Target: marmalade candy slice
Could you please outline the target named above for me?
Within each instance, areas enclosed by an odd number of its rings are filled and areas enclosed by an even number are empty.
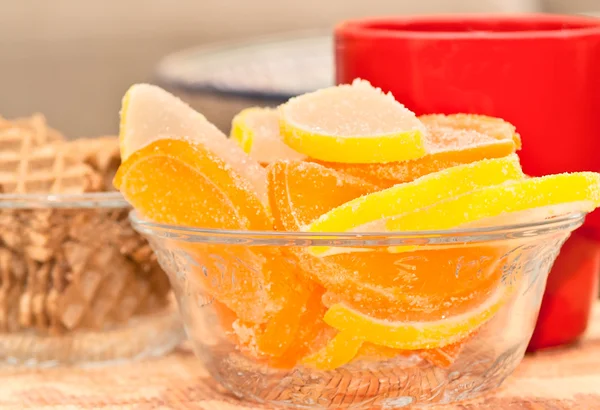
[[[223,160],[217,156],[201,143],[185,139],[160,139],[133,153],[119,168],[114,180],[115,186],[142,217],[155,222],[204,228],[226,229],[272,230],[272,221],[269,212],[252,186],[244,176],[237,173]]]
[[[279,160],[304,160],[306,156],[295,151],[284,143],[280,134],[279,117],[278,110],[269,108],[252,107],[244,110],[235,116],[232,122],[231,139],[235,141],[249,156],[257,161],[264,166]]]
[[[318,293],[312,283],[304,279],[299,272],[295,262],[289,257],[283,257],[277,254],[262,267],[265,277],[265,281],[255,286],[251,283],[240,284],[233,292],[243,293],[254,299],[255,306],[264,311],[266,306],[256,296],[263,292],[269,295],[270,302],[274,308],[272,313],[267,315],[265,320],[248,321],[246,312],[239,312],[238,317],[242,318],[233,326],[242,341],[250,350],[255,349],[253,356],[258,357],[265,355],[271,357],[280,357],[292,346],[298,335],[303,312],[311,315],[313,321],[317,319],[318,307],[311,298],[314,293]],[[247,300],[248,304],[253,302]]]
[[[299,253],[298,258],[304,271],[336,297],[331,299],[335,302],[341,302],[354,309],[375,318],[405,322],[438,320],[443,315],[447,316],[463,314],[480,305],[501,285],[502,272],[500,260],[510,247],[504,244],[488,245],[459,246],[418,248],[409,252],[391,253],[381,246],[369,252],[359,252],[351,251],[318,257],[305,253]]]
[[[300,162],[277,161],[267,168],[267,185],[269,201],[277,230],[299,231],[301,227],[313,221],[326,212],[362,195],[376,191],[377,187],[370,183],[354,177],[343,174],[314,163]]]
[[[243,352],[252,357],[260,359],[268,359],[269,363],[284,367],[292,361],[297,362],[321,329],[327,327],[322,320],[324,309],[320,300],[323,290],[306,279],[292,255],[277,247],[251,247],[239,245],[194,244],[193,258],[198,265],[193,271],[193,280],[199,282],[203,290],[213,296],[235,314],[235,319],[228,327],[236,338],[238,345]],[[230,317],[225,309],[217,312]]]
[[[407,160],[422,157],[427,153],[424,141],[425,128],[413,113],[395,100],[391,94],[384,94],[380,89],[372,87],[367,81],[356,80],[350,85],[341,85],[302,95],[291,99],[280,107],[280,131],[286,144],[298,152],[319,160],[346,163],[374,163]]]
[[[571,205],[571,209],[581,212],[590,212],[600,205],[600,174],[591,172],[578,172],[544,176],[515,181],[508,181],[499,185],[483,187],[461,195],[438,202],[427,208],[392,217],[385,222],[385,228],[390,231],[443,229],[447,229],[471,223],[481,219],[494,217],[505,214],[537,208],[545,208],[558,205]]]
[[[264,170],[258,163],[247,156],[244,152],[234,141],[230,140],[201,114],[194,110],[178,98],[159,87],[147,84],[135,84],[129,88],[122,101],[121,116],[119,136],[122,161],[126,161],[133,153],[157,140],[164,139],[185,139],[202,144],[209,151],[222,160],[238,174],[244,177],[253,187],[258,196],[266,203],[266,183]]]
[[[114,183],[142,217],[156,222],[202,228],[268,230],[273,229],[271,217],[250,184],[200,143],[179,139],[175,140],[161,139],[135,152],[120,166]],[[262,323],[284,308],[286,300],[303,288],[296,275],[295,270],[283,264],[287,259],[267,249],[258,249],[239,246],[195,243],[188,243],[180,250],[186,253],[188,260],[187,264],[195,273],[194,277],[201,282],[203,289],[229,308],[240,318],[256,323]],[[283,289],[276,288],[281,279],[285,285]]]
[[[324,346],[331,338],[335,334],[335,330],[326,324],[322,319],[327,310],[320,300],[325,290],[318,286],[306,287],[305,291],[298,289],[298,295],[287,295],[287,303],[279,312],[262,325],[258,325],[238,320],[233,323],[231,327],[241,350],[248,355],[267,363],[272,367],[283,369],[291,369],[306,356]]]
[[[409,183],[399,184],[391,188],[366,195],[348,202],[322,215],[308,226],[302,227],[305,232],[340,232],[355,231],[368,224],[424,208],[444,199],[468,192],[479,187],[492,186],[511,180],[518,180],[524,178],[517,155],[512,155],[504,158],[477,161],[471,164],[460,165],[427,175]],[[311,252],[316,255],[324,254],[332,250],[327,247],[311,247]]]
[[[406,161],[369,164],[350,164],[316,161],[321,164],[353,176],[367,180],[377,185],[387,188],[400,183],[409,182],[428,174],[459,165],[466,164],[485,159],[499,158],[507,156],[519,149],[521,145],[520,138],[512,125],[500,119],[478,115],[456,114],[454,115],[429,115],[418,117],[426,126],[425,142],[427,149],[427,154],[420,158]]]
[[[434,366],[441,368],[449,368],[455,361],[463,350],[464,346],[474,335],[474,334],[462,340],[439,348],[418,350],[419,356],[427,361]]]
[[[278,250],[271,247],[258,248],[239,245],[227,245],[196,243],[190,243],[184,248],[194,264],[190,263],[191,274],[188,280],[193,281],[194,285],[212,296],[231,310],[242,323],[263,324],[276,316],[287,307],[293,295],[302,294],[305,290],[305,283],[298,275],[297,269],[289,266]]]
[[[446,368],[452,365],[466,343],[470,340],[480,327],[492,318],[508,299],[514,289],[510,287],[500,287],[491,297],[480,306],[467,313],[434,321],[412,322],[397,322],[372,318],[354,310],[340,303],[333,305],[327,312],[324,319],[326,323],[337,329],[339,333],[317,352],[303,360],[303,363],[321,370],[331,370],[344,365],[354,360],[367,360],[374,361],[387,360],[399,356],[409,356],[415,353],[435,366]]]
[[[342,333],[350,333],[356,338],[377,345],[395,349],[412,350],[440,348],[463,340],[493,317],[504,304],[512,293],[513,287],[499,286],[497,290],[481,305],[463,314],[446,316],[437,320],[427,321],[396,321],[377,319],[359,312],[341,303],[333,305],[327,312],[324,318],[325,322]]]
[[[484,115],[459,113],[447,115],[439,114],[432,114],[422,115],[418,117],[427,127],[436,128],[438,127],[458,130],[475,131],[492,138],[501,141],[511,139],[514,141],[516,150],[520,150],[522,145],[520,136],[517,132],[515,126],[503,119]]]
[[[323,319],[327,309],[322,302],[322,297],[325,291],[322,287],[316,286],[308,300],[304,309],[299,311],[299,321],[298,330],[291,344],[282,356],[272,358],[268,361],[269,365],[278,368],[288,369],[292,368],[304,358],[314,353],[321,348],[325,346],[330,339],[335,335],[336,331],[324,322]]]

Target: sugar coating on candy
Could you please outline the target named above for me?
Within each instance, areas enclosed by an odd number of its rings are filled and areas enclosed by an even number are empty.
[[[423,209],[390,218],[386,223],[386,228],[391,231],[445,229],[462,225],[467,223],[508,213],[521,211],[534,208],[577,202],[581,204],[580,212],[588,212],[596,208],[600,203],[600,174],[589,172],[567,173],[507,182],[499,185],[485,187],[445,200]]]
[[[272,222],[267,209],[251,185],[245,178],[233,171],[231,167],[199,142],[188,139],[161,139],[137,151],[122,164],[117,173],[115,180],[115,185],[142,216],[156,222],[205,228],[267,230],[272,229]]]
[[[278,109],[264,108],[255,107],[244,110],[234,117],[232,124],[231,138],[252,158],[264,165],[279,160],[303,160],[306,156],[295,151],[284,143],[280,134],[279,117]]]
[[[368,223],[388,218],[428,206],[446,198],[461,194],[483,186],[498,184],[508,180],[523,178],[518,158],[515,154],[505,158],[484,160],[469,164],[457,166],[424,176],[409,183],[400,184],[390,188],[357,198],[342,205],[323,215],[302,230],[311,232],[344,232]]]
[[[272,164],[267,168],[268,194],[276,229],[280,230],[297,231],[303,226],[311,222],[320,216],[334,208],[360,196],[378,190],[375,185],[357,178],[343,174],[315,163],[279,161]]]
[[[326,310],[320,300],[323,290],[317,287],[306,287],[293,295],[287,295],[287,304],[275,315],[270,318],[266,323],[258,325],[237,320],[234,324],[235,332],[240,338],[244,350],[254,357],[266,359],[270,365],[279,368],[291,368],[303,357],[324,345],[323,338],[329,339],[333,330],[327,325],[322,320]]]
[[[459,130],[449,127],[438,126],[428,128],[428,135],[425,139],[429,154],[434,154],[442,152],[463,150],[478,146],[490,145],[500,141],[514,142],[511,138],[499,140],[493,137],[474,130]]]
[[[425,133],[424,127],[414,114],[405,108],[402,104],[395,100],[391,93],[385,94],[378,88],[373,88],[367,80],[356,80],[350,85],[341,85],[318,91],[293,98],[283,108],[286,114],[287,120],[295,124],[310,124],[310,130],[316,133],[342,137],[351,136],[375,136],[396,133],[399,129],[404,130],[418,129]],[[297,102],[302,102],[302,109],[298,109]]]
[[[418,118],[424,119],[427,130],[424,138],[427,154],[421,158],[406,161],[370,164],[347,164],[316,161],[326,166],[354,176],[368,180],[383,187],[390,187],[399,183],[409,182],[422,176],[450,167],[474,162],[479,160],[504,157],[513,153],[520,147],[520,141],[514,132],[514,127],[504,121],[481,116],[475,116],[458,114],[446,116],[442,115],[423,116]],[[490,122],[501,130],[493,129]]]
[[[423,125],[412,112],[395,100],[391,94],[385,94],[365,81],[358,80],[349,85],[340,85],[293,98],[279,108],[280,114],[280,132],[286,144],[295,150],[315,159],[347,163],[366,163],[387,162],[417,158],[426,154],[423,138],[426,131]]]
[[[129,89],[123,100],[120,127],[121,156],[125,160],[136,151],[159,139],[184,139],[201,143],[211,152],[234,170],[237,174],[242,175],[250,182],[260,198],[266,200],[266,182],[264,170],[259,163],[251,158],[234,142],[229,139],[203,116],[178,98],[159,87],[147,84],[136,84]]]
[[[268,316],[268,320],[262,324],[255,324],[238,320],[237,325],[240,329],[245,329],[246,337],[256,349],[253,353],[255,356],[266,355],[270,357],[282,357],[294,342],[300,330],[300,323],[304,312],[311,308],[308,304],[314,288],[308,281],[301,280],[298,276],[290,275],[296,268],[281,260],[274,266],[277,270],[270,275],[269,288],[267,292],[272,300],[278,303],[278,309]],[[253,303],[257,306],[258,299]],[[288,269],[288,272],[283,272],[283,269]],[[312,320],[317,320],[315,315]]]
[[[242,245],[226,245],[192,243],[185,248],[196,263],[191,268],[190,281],[200,285],[202,291],[213,297],[219,302],[216,306],[223,306],[216,312],[221,322],[242,352],[254,358],[265,359],[278,367],[291,367],[307,353],[325,324],[321,320],[324,314],[324,308],[320,300],[323,291],[304,278],[297,265],[288,255],[282,255],[279,249],[271,247],[249,247]]]
[[[512,139],[516,146],[517,150],[521,148],[521,141],[520,136],[516,131],[515,126],[502,119],[483,115],[469,114],[454,114],[450,115],[434,114],[423,115],[418,117],[420,121],[428,127],[433,127],[450,128],[456,130],[476,131],[477,132],[497,140],[508,140]]]

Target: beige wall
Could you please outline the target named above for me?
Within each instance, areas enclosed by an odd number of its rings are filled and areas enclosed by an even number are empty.
[[[299,1],[271,0],[106,0],[102,1],[80,0],[0,0],[0,114],[9,117],[39,111],[46,113],[52,124],[73,136],[116,132],[119,97],[132,82],[150,80],[153,68],[159,58],[170,51],[206,42],[311,27],[329,27],[340,19],[366,15],[447,12],[501,12],[538,10],[537,0],[356,0],[303,0]]]

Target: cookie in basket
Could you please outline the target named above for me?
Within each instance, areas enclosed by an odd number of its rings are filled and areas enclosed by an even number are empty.
[[[0,290],[0,361],[5,357],[20,360],[71,362],[83,360],[102,361],[167,351],[163,345],[175,345],[184,335],[175,314],[165,315],[170,305],[168,280],[160,268],[146,241],[130,226],[128,219],[129,207],[117,193],[106,193],[112,189],[112,179],[120,163],[118,137],[85,138],[68,141],[58,132],[48,127],[43,116],[36,115],[11,121],[0,118]],[[102,346],[93,346],[103,340],[105,332],[110,335]],[[165,332],[163,337],[156,338],[157,332]],[[125,335],[132,341],[118,339]],[[165,328],[145,331],[156,326]]]

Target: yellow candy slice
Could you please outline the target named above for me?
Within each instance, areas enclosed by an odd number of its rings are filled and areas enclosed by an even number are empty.
[[[285,142],[295,150],[308,156],[319,160],[344,163],[376,163],[407,160],[421,157],[426,154],[424,139],[425,127],[412,112],[395,100],[391,94],[385,94],[365,81],[355,80],[352,85],[342,85],[321,90],[293,98],[280,107],[280,129]]]
[[[436,203],[431,206],[412,212],[390,218],[385,224],[386,229],[390,231],[406,231],[448,229],[483,219],[534,208],[573,203],[581,213],[591,211],[600,205],[600,174],[591,172],[552,175],[515,181],[509,181],[499,185],[485,187]]]
[[[494,316],[503,305],[511,293],[512,289],[502,286],[479,307],[471,311],[448,318],[425,322],[397,322],[378,319],[370,317],[351,308],[342,303],[335,304],[325,313],[324,321],[329,325],[340,331],[340,334],[350,333],[356,338],[374,344],[391,348],[406,350],[431,349],[445,346],[462,340]],[[341,355],[334,346],[327,346],[329,354],[337,358]]]
[[[341,332],[328,342],[328,344],[315,353],[303,359],[302,363],[316,368],[320,370],[332,370],[342,366],[350,362],[356,355],[363,344],[363,340],[358,338],[351,332]]]
[[[517,155],[511,155],[503,158],[482,160],[472,163],[449,168],[419,178],[409,183],[399,184],[393,187],[354,199],[326,213],[309,225],[302,229],[308,232],[346,232],[370,223],[417,210],[434,204],[439,201],[465,193],[481,187],[500,184],[510,180],[518,180],[524,178]],[[309,251],[315,255],[323,255],[331,250],[327,247],[311,247]]]
[[[232,122],[231,138],[252,158],[264,165],[280,160],[304,160],[306,156],[295,151],[284,143],[280,135],[279,122],[279,114],[276,109],[256,107],[254,107],[243,110],[235,116]]]

